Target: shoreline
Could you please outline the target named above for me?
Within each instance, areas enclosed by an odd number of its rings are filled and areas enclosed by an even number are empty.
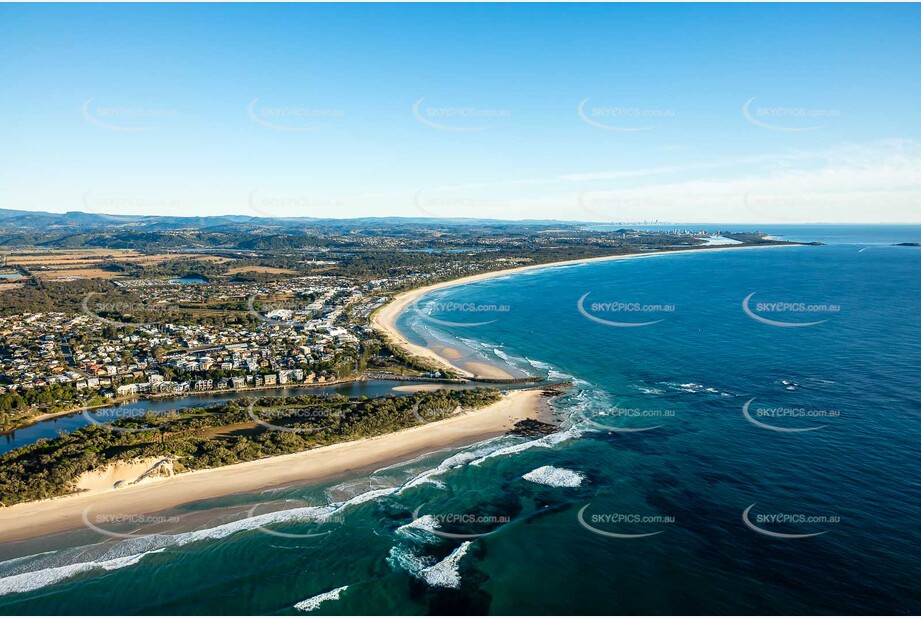
[[[444,420],[374,437],[331,445],[296,453],[185,473],[166,478],[157,478],[119,489],[107,488],[0,508],[0,542],[16,542],[81,529],[87,512],[147,515],[198,501],[295,484],[319,483],[399,463],[426,453],[470,445],[507,433],[518,421],[528,419],[545,420],[549,404],[543,402],[540,388],[506,391],[498,403]],[[513,376],[499,368],[480,362],[468,363],[473,371],[456,366],[433,350],[409,342],[395,326],[396,319],[412,302],[432,291],[538,269],[612,260],[696,252],[795,246],[800,244],[725,246],[658,252],[624,254],[529,265],[477,274],[437,283],[400,293],[371,316],[371,325],[410,354],[423,357],[467,377],[508,378]],[[338,383],[310,384],[314,387]],[[290,384],[273,387],[291,388]],[[441,348],[442,354],[451,348]]]
[[[319,483],[397,463],[435,451],[466,446],[504,434],[522,419],[542,420],[546,404],[539,389],[504,392],[501,400],[491,405],[440,421],[417,426],[378,436],[321,447],[306,451],[213,468],[182,473],[172,477],[152,479],[120,489],[108,488],[0,508],[0,542],[11,543],[81,529],[84,525],[83,518],[91,510],[96,514],[147,515],[198,501],[295,484]]]
[[[437,368],[450,370],[465,378],[475,378],[507,379],[514,377],[499,367],[482,362],[466,362],[467,367],[461,367],[455,358],[440,354],[431,348],[413,343],[397,328],[396,321],[407,308],[425,295],[438,290],[466,285],[498,277],[546,268],[551,268],[588,263],[702,252],[805,246],[801,243],[790,243],[786,244],[706,246],[692,249],[682,249],[671,251],[621,254],[529,265],[471,275],[416,288],[398,294],[385,305],[374,312],[371,317],[371,325],[377,331],[383,334],[388,342],[399,347],[409,355],[433,362]],[[442,346],[432,346],[446,351],[452,349]]]

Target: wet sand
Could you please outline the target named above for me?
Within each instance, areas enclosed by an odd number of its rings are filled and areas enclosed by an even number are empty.
[[[184,473],[172,477],[156,478],[119,489],[94,483],[92,490],[76,495],[0,508],[0,543],[21,540],[82,528],[84,517],[103,515],[121,516],[147,515],[197,501],[298,483],[318,483],[404,461],[428,452],[473,444],[505,433],[521,420],[545,418],[547,407],[538,390],[519,390],[508,393],[497,403],[447,419],[380,436],[323,447],[303,452],[211,469]]]

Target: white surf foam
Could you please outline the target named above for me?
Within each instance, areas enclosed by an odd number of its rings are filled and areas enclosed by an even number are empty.
[[[478,466],[491,459],[498,457],[513,455],[535,448],[551,448],[565,441],[577,436],[582,431],[574,427],[564,431],[559,432],[533,440],[496,449],[471,462],[471,465]]]
[[[460,587],[461,579],[459,572],[459,564],[461,560],[467,553],[471,545],[471,541],[466,541],[453,551],[443,560],[429,567],[423,568],[419,575],[429,586],[456,589]]]
[[[585,477],[581,474],[571,470],[547,465],[536,469],[521,476],[526,480],[536,483],[556,487],[577,487],[581,484]]]
[[[498,347],[493,349],[493,353],[499,358],[509,363],[511,362],[511,357],[499,348]]]
[[[494,450],[493,443],[500,438],[494,438],[478,444],[468,450],[462,451],[447,458],[435,467],[420,473],[410,480],[403,484],[397,493],[399,494],[406,490],[425,483],[430,483],[443,487],[443,484],[437,480],[437,477],[453,469],[461,467],[475,461],[484,455]]]
[[[332,590],[315,596],[300,602],[294,605],[294,608],[300,611],[310,612],[316,609],[325,602],[339,599],[342,592],[348,589],[348,586],[342,586]]]
[[[437,540],[437,536],[433,532],[441,527],[438,521],[433,515],[424,515],[409,523],[401,526],[395,531],[400,535],[415,540],[426,542]]]
[[[378,475],[378,474],[411,466],[437,454],[448,449],[441,449],[426,453],[409,460],[403,461],[380,468],[376,469],[371,475]]]
[[[114,570],[135,565],[147,555],[163,551],[167,548],[182,546],[197,542],[220,539],[273,524],[301,521],[325,522],[345,509],[399,493],[425,483],[439,483],[437,477],[451,470],[471,464],[478,465],[491,458],[510,455],[533,448],[549,448],[581,433],[581,430],[571,429],[527,442],[507,445],[508,437],[494,438],[480,443],[447,458],[432,469],[421,472],[402,485],[370,490],[341,501],[322,506],[310,506],[280,510],[232,521],[208,528],[175,534],[156,534],[125,539],[113,544],[99,544],[77,547],[52,555],[36,554],[0,564],[0,595],[35,590],[49,586],[83,572],[95,570]],[[440,578],[450,582],[450,561],[436,570],[430,559],[415,558],[418,567],[415,572],[431,567],[429,576],[434,581]],[[419,532],[426,533],[425,526],[432,523],[421,517],[415,524]],[[459,561],[466,549],[463,544],[458,555],[449,556],[446,560]],[[392,560],[412,561],[407,555]],[[91,561],[87,555],[97,554]]]
[[[137,564],[147,555],[163,552],[163,548],[138,554],[97,561],[80,562],[46,569],[15,574],[0,578],[0,596],[15,593],[28,592],[48,586],[84,572],[100,569],[107,571],[112,571]]]
[[[721,396],[728,397],[734,396],[731,393],[712,387],[697,383],[691,382],[682,383],[668,382],[661,382],[662,385],[667,386],[670,390],[693,394],[702,393],[717,394]]]
[[[550,364],[540,361],[531,359],[527,357],[524,357],[525,359],[533,368],[546,371],[547,371],[553,368]]]
[[[392,567],[404,570],[413,576],[424,581],[430,586],[455,589],[460,587],[461,579],[459,572],[459,563],[469,550],[471,542],[467,540],[454,550],[442,560],[437,562],[429,556],[418,556],[403,546],[396,546],[391,548],[387,561]]]
[[[417,578],[422,571],[432,565],[434,559],[428,556],[418,556],[411,550],[401,545],[398,545],[391,548],[386,560],[393,568],[404,570]]]
[[[218,540],[241,532],[253,530],[272,524],[300,521],[311,521],[324,522],[345,509],[396,493],[396,487],[369,491],[339,503],[322,506],[310,506],[276,511],[244,518],[204,529],[170,535],[158,534],[135,537],[123,540],[111,546],[97,560],[59,564],[60,559],[75,555],[80,556],[100,550],[102,546],[93,545],[74,548],[61,556],[56,556],[51,560],[38,559],[27,565],[28,571],[13,573],[0,578],[0,595],[39,589],[56,583],[80,573],[96,569],[111,570],[135,565],[146,555],[159,552],[170,547],[178,547],[205,540]],[[39,558],[39,554],[29,558]]]

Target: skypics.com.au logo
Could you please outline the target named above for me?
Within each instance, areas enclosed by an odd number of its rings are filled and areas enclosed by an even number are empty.
[[[255,524],[253,530],[281,539],[309,539],[327,536],[346,522],[344,516],[338,513],[336,507],[327,505],[318,506],[302,500],[289,499],[272,503],[260,503],[252,506],[246,513],[246,522]],[[282,523],[290,527],[293,523],[301,527],[307,524],[311,524],[310,529],[317,531],[303,532],[291,532],[270,528],[268,525]],[[281,508],[269,510],[264,507],[276,504]]]
[[[596,429],[611,433],[637,433],[657,429],[663,426],[661,422],[664,419],[673,419],[676,415],[676,410],[657,409],[623,408],[617,407],[604,414],[590,418],[583,412],[578,413],[582,422]],[[610,424],[598,421],[609,418],[629,423],[629,426]]]
[[[753,503],[742,512],[742,521],[746,527],[759,534],[773,538],[784,539],[801,539],[819,536],[828,533],[828,529],[810,532],[793,532],[792,529],[823,527],[823,528],[840,523],[840,516],[834,515],[812,515],[801,513],[787,513],[781,512],[773,513],[751,514],[757,503]],[[792,530],[788,532],[778,531],[785,529]]]
[[[653,537],[665,532],[665,526],[676,524],[675,516],[655,514],[629,512],[602,512],[585,514],[592,505],[587,503],[577,512],[577,522],[585,529],[594,534],[608,538],[619,539],[635,539]]]
[[[165,120],[174,119],[179,116],[179,111],[175,109],[161,108],[142,106],[102,106],[94,103],[94,97],[85,101],[81,108],[83,118],[89,123],[105,130],[123,132],[143,132],[152,130],[163,124]]]
[[[422,106],[425,96],[416,101],[412,107],[412,114],[419,122],[427,126],[438,130],[452,132],[477,132],[486,130],[493,126],[491,121],[508,119],[511,115],[511,111],[502,109],[488,109],[473,107],[441,106]]]
[[[276,131],[287,132],[308,132],[318,130],[323,123],[328,123],[332,120],[340,120],[346,117],[346,110],[339,108],[320,108],[304,106],[268,106],[259,104],[260,97],[256,97],[248,104],[246,109],[249,119],[262,127]]]
[[[247,313],[270,326],[301,328],[305,327],[319,309],[322,303],[305,302],[299,299],[265,301],[257,301],[259,293],[254,293],[247,300]],[[258,311],[255,305],[259,302]]]
[[[153,414],[148,408],[120,405],[92,411],[88,408],[83,408],[81,413],[90,424],[101,427],[109,431],[120,433],[140,433],[160,430],[153,423]]]
[[[840,410],[821,410],[801,408],[778,407],[758,408],[752,409],[752,404],[755,400],[754,396],[743,405],[742,412],[747,421],[760,428],[782,433],[798,433],[815,431],[824,428],[826,424],[804,427],[797,427],[781,426],[788,419],[800,420],[807,419],[814,421],[837,418],[841,416]]]
[[[412,303],[411,307],[414,313],[425,320],[442,326],[457,327],[476,327],[496,322],[498,318],[482,321],[454,321],[435,317],[435,315],[451,314],[461,316],[477,316],[485,314],[503,314],[511,311],[511,307],[506,304],[461,302],[451,301],[427,301],[421,307],[418,300]]]
[[[340,410],[328,410],[320,408],[309,408],[295,407],[291,408],[269,407],[258,407],[258,415],[256,402],[250,402],[247,407],[247,416],[256,424],[269,430],[287,433],[311,434],[334,428],[344,419],[344,412]]]
[[[621,132],[641,132],[655,129],[663,119],[671,119],[675,117],[675,111],[671,109],[657,109],[622,106],[588,106],[589,98],[581,100],[577,107],[577,114],[582,121],[596,128],[608,131]]]
[[[93,302],[93,298],[98,292],[89,292],[81,302],[82,313],[95,321],[117,327],[152,328],[166,320],[168,315],[173,314],[180,310],[178,306],[169,304],[149,304],[133,301],[115,301],[98,299]],[[116,315],[123,317],[141,316],[146,321],[127,322],[105,317],[103,315]],[[150,321],[151,316],[159,318],[155,321]]]
[[[151,537],[157,534],[163,534],[163,530],[170,530],[176,527],[180,522],[180,518],[176,516],[154,515],[147,515],[135,513],[115,512],[93,512],[93,505],[88,505],[81,514],[82,521],[85,527],[101,535],[111,538],[120,540],[147,537]],[[142,529],[152,530],[144,533],[137,532]]]
[[[586,292],[577,300],[577,309],[582,316],[596,323],[621,328],[631,328],[649,326],[664,321],[664,317],[653,320],[637,321],[615,320],[601,315],[615,317],[659,315],[673,313],[676,309],[675,304],[649,304],[637,302],[612,301],[604,302],[593,302],[586,309],[586,300],[592,292]]]
[[[841,114],[838,110],[783,106],[761,107],[752,107],[756,97],[752,97],[742,105],[742,114],[747,121],[756,126],[770,130],[784,132],[800,132],[817,130],[823,127],[826,120],[839,118]]]
[[[800,328],[814,326],[827,322],[830,318],[810,321],[787,321],[770,319],[761,314],[773,315],[788,314],[798,315],[805,314],[821,314],[826,313],[835,314],[839,313],[841,309],[840,305],[832,304],[811,304],[800,302],[779,301],[755,303],[753,309],[751,301],[756,292],[752,292],[744,298],[741,304],[743,312],[752,319],[763,324],[784,328]]]
[[[424,424],[436,422],[459,415],[463,413],[463,408],[458,404],[450,402],[445,403],[437,400],[430,400],[428,397],[414,403],[412,407],[412,414],[415,419]]]
[[[510,522],[512,518],[502,515],[495,515],[473,512],[451,512],[420,515],[423,506],[419,506],[412,512],[413,522],[405,528],[416,528],[442,538],[454,540],[461,539],[467,540],[491,535],[501,526]],[[486,531],[465,533],[450,531],[458,529],[487,529]]]

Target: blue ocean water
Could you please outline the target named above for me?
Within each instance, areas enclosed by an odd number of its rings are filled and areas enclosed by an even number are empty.
[[[725,224],[700,223],[627,226],[633,229],[652,231],[666,231],[674,229],[689,230],[701,230],[745,233],[758,230],[778,239],[796,242],[819,242],[827,244],[885,245],[896,245],[900,243],[921,243],[921,225],[913,224],[896,225],[892,224],[876,224],[872,225],[856,224]],[[618,225],[593,225],[590,229],[605,230],[616,230],[626,226]]]
[[[195,504],[174,513],[182,522],[153,524],[133,537],[111,538],[90,529],[0,549],[0,613],[277,614],[728,614],[917,613],[921,454],[919,413],[921,250],[911,247],[863,246],[860,241],[824,246],[711,251],[637,258],[532,271],[436,292],[399,320],[400,328],[421,341],[456,346],[477,359],[574,383],[573,389],[553,402],[562,429],[542,439],[500,438],[457,451],[435,452],[384,470],[355,471],[323,487],[289,487]]]

